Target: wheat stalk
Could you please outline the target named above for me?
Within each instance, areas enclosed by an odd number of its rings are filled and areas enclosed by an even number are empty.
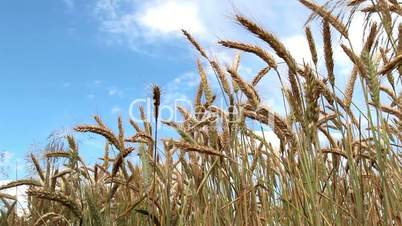
[[[346,82],[346,87],[344,92],[345,94],[344,102],[345,106],[349,107],[350,106],[352,101],[355,84],[356,78],[357,80],[358,70],[355,64],[350,75],[350,76],[347,83]],[[362,54],[368,54],[371,50],[375,41],[378,32],[376,23],[373,23],[370,29],[370,32],[363,47]]]

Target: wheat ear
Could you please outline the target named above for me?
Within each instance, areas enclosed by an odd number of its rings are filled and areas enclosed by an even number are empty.
[[[208,57],[205,52],[205,51],[201,46],[192,36],[192,35],[185,30],[183,28],[182,32],[194,47],[198,50],[201,55],[207,59],[208,59]]]
[[[22,180],[17,180],[6,184],[1,186],[0,185],[0,190],[9,189],[7,188],[12,188],[24,185],[30,186],[34,186],[41,187],[44,185],[39,181],[31,179],[20,179]]]
[[[256,45],[247,44],[235,41],[223,40],[222,40],[218,42],[218,43],[226,47],[241,50],[246,52],[253,53],[258,56],[263,60],[272,68],[277,68],[277,65],[275,60],[274,57],[260,47]]]
[[[210,147],[196,144],[186,142],[182,141],[178,142],[179,141],[172,141],[172,143],[175,147],[186,151],[202,153],[203,154],[214,155],[223,157],[224,155],[221,153]]]
[[[300,2],[308,8],[323,18],[323,19],[328,20],[329,23],[333,26],[346,38],[348,38],[348,30],[346,26],[336,17],[334,16],[327,10],[322,6],[321,6],[314,2],[310,0],[299,0],[299,2]]]
[[[34,226],[47,225],[47,221],[50,220],[54,220],[52,221],[63,219],[62,215],[52,212],[48,212],[50,213],[47,213],[39,217],[39,219],[32,225]]]
[[[205,93],[205,98],[206,96],[207,101],[211,101],[213,95],[208,83],[207,76],[207,75],[200,61],[201,60],[197,60],[197,66],[199,74],[201,79],[202,89]]]
[[[54,192],[35,190],[31,189],[27,191],[27,195],[43,199],[44,199],[57,202],[68,208],[74,215],[80,219],[82,219],[83,215],[80,206],[74,201],[60,192]]]
[[[239,87],[242,91],[247,97],[250,103],[255,107],[256,107],[259,105],[260,99],[255,89],[242,79],[240,75],[235,71],[230,68],[228,68],[228,71],[232,78],[237,83]]]
[[[311,53],[312,61],[316,66],[318,61],[317,52],[314,39],[311,31],[310,27],[306,27],[305,29],[305,33],[307,38],[308,43],[310,52]]]
[[[386,74],[390,72],[397,67],[402,64],[402,54],[395,57],[391,60],[379,70],[378,74],[382,75]]]
[[[323,31],[324,51],[324,56],[327,70],[329,82],[333,88],[335,84],[334,65],[333,58],[333,53],[331,39],[331,33],[329,23],[327,20],[324,20],[323,23]]]

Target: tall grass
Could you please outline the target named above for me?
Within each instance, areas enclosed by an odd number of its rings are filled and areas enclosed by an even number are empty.
[[[206,54],[201,45],[188,32],[183,31],[185,36],[214,71],[222,92],[213,93],[201,61],[197,64],[201,80],[194,103],[196,112],[190,112],[183,108],[177,109],[183,116],[184,122],[161,122],[177,131],[180,138],[157,138],[160,92],[158,86],[154,87],[154,119],[150,122],[141,108],[142,125],[129,121],[136,134],[126,134],[121,117],[118,121],[118,131],[114,132],[96,116],[94,125],[78,125],[75,130],[81,133],[95,133],[107,140],[102,160],[91,166],[82,161],[77,143],[71,135],[66,137],[67,148],[51,147],[39,160],[33,154],[31,158],[37,174],[32,179],[20,180],[0,187],[0,191],[7,188],[28,185],[28,212],[22,216],[16,214],[16,197],[0,193],[0,197],[5,207],[0,218],[2,225],[239,225],[402,225],[402,158],[401,154],[402,122],[401,74],[402,70],[402,27],[401,23],[402,8],[396,0],[365,0],[337,1],[333,10],[328,5],[322,6],[308,0],[299,1],[312,11],[312,18],[323,32],[322,37],[314,37],[309,24],[305,31],[312,58],[310,63],[299,64],[286,46],[273,34],[241,14],[235,16],[237,23],[268,45],[271,49],[238,41],[220,40],[220,45],[254,55],[267,64],[251,82],[245,81],[238,70],[240,57],[236,56],[233,65],[225,66]],[[283,83],[281,90],[287,111],[285,116],[263,105],[255,87],[263,77],[278,75]],[[353,15],[365,11],[364,47],[358,53],[350,38],[349,24],[355,23]],[[335,68],[334,49],[340,46],[353,66],[346,84],[339,84],[340,76]],[[271,145],[266,128],[270,128],[280,140],[279,148]],[[227,107],[221,108],[215,105],[216,94],[227,100]],[[128,161],[127,156],[131,153],[138,153],[138,162]],[[346,20],[335,16],[335,11],[340,9]],[[324,44],[321,50],[315,40],[322,40]],[[254,127],[261,124],[262,134]],[[358,88],[362,96],[354,95]],[[117,154],[113,155],[112,149],[117,150]],[[163,147],[157,147],[160,140]]]

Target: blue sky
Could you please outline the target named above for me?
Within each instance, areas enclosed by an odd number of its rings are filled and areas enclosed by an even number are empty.
[[[207,49],[209,53],[213,53],[224,62],[230,62],[234,52],[217,47],[216,42],[219,38],[229,38],[257,43],[257,40],[235,24],[232,18],[235,12],[240,12],[254,19],[281,37],[290,50],[294,52],[299,61],[309,56],[307,44],[303,36],[303,26],[309,13],[295,0],[283,1],[269,0],[237,0],[225,1],[205,0],[201,1],[183,0],[54,0],[32,1],[11,0],[0,2],[0,102],[2,106],[0,113],[0,151],[7,152],[5,167],[12,168],[16,161],[23,163],[26,154],[46,144],[49,135],[58,131],[68,130],[80,123],[90,123],[94,114],[99,114],[108,124],[114,124],[119,113],[127,119],[130,103],[137,98],[150,97],[150,84],[155,83],[162,87],[164,101],[168,103],[177,98],[193,98],[198,79],[195,64],[197,56],[179,32],[180,28],[185,28],[194,34]],[[278,105],[278,82],[268,77],[264,85],[258,88],[265,94],[265,101],[272,105]],[[87,137],[81,137],[82,149],[98,149],[94,151],[85,151],[86,158],[90,159],[100,155],[102,143]],[[248,56],[244,56],[244,63],[241,69],[246,78],[250,78],[263,65]],[[347,66],[343,66],[337,70],[346,70]],[[315,29],[316,36],[321,34]]]

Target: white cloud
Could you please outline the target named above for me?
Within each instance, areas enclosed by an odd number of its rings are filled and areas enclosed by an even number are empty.
[[[181,29],[185,29],[189,31],[194,34],[203,34],[205,30],[204,26],[201,21],[198,14],[198,7],[195,2],[187,1],[167,0],[169,1],[160,1],[156,3],[147,4],[144,11],[139,13],[138,18],[137,18],[140,25],[149,29],[151,33],[157,35],[172,34],[172,33],[177,35]]]
[[[237,26],[233,19],[233,15],[240,12],[250,16],[261,24],[266,25],[260,21],[269,21],[271,26],[275,32],[282,31],[296,27],[301,28],[304,22],[299,17],[307,15],[307,10],[303,10],[302,6],[296,2],[284,1],[276,1],[254,0],[252,4],[246,3],[241,0],[226,0],[222,1],[210,0],[150,0],[146,1],[132,0],[97,0],[94,11],[99,24],[99,29],[107,35],[102,35],[102,39],[107,43],[116,43],[126,45],[135,50],[141,52],[149,52],[149,46],[153,46],[158,45],[159,41],[168,39],[181,37],[180,29],[184,28],[196,36],[199,41],[211,43],[216,41],[218,37],[224,38],[232,36],[251,39],[252,37]],[[288,26],[275,26],[280,23]],[[176,42],[169,42],[169,45],[174,45]]]
[[[102,35],[102,39],[107,43],[116,43],[126,45],[130,48],[139,52],[150,53],[149,47],[157,43],[157,40],[166,39],[180,36],[180,29],[184,28],[196,34],[203,34],[206,29],[199,16],[197,1],[171,0],[164,1],[160,0],[145,1],[129,0],[117,0],[113,1],[107,0],[97,0],[95,8],[95,14],[100,24],[99,29],[108,36]]]
[[[302,64],[304,62],[311,62],[311,54],[309,48],[308,43],[304,35],[300,34],[296,34],[298,35],[294,35],[284,38],[284,44],[286,47],[292,54],[298,64]]]

